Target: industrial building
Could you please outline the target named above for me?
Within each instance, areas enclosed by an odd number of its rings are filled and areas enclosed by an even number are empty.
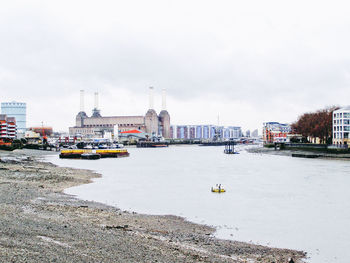
[[[16,119],[17,131],[24,134],[26,130],[26,103],[12,101],[14,102],[2,102],[1,105],[1,114],[4,114],[8,116],[6,117],[12,117]]]
[[[172,125],[170,128],[170,137],[174,139],[212,139],[215,135],[219,135],[220,138],[227,139],[234,139],[242,137],[241,127],[233,126],[223,127],[225,126],[205,125]]]
[[[339,146],[344,145],[348,146],[350,142],[350,135],[349,137],[350,131],[350,106],[346,107],[344,107],[334,111],[333,114],[333,123],[332,127],[333,133],[333,144]]]
[[[4,114],[0,114],[0,138],[2,139],[7,138],[11,139],[15,139],[17,135],[16,119],[13,117],[8,117],[8,116]]]
[[[98,104],[98,93],[95,93],[95,105],[90,118],[84,110],[84,91],[80,90],[80,111],[76,117],[76,125],[69,128],[69,134],[75,136],[80,135],[86,137],[91,137],[108,132],[110,132],[114,134],[130,130],[139,130],[153,136],[161,136],[165,138],[170,138],[170,116],[166,108],[166,94],[164,88],[162,91],[162,109],[158,116],[154,108],[154,87],[149,87],[149,109],[145,115],[133,116],[102,116]]]

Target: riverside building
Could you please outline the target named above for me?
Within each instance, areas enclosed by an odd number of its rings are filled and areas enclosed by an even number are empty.
[[[284,124],[277,122],[266,122],[264,123],[263,124],[263,143],[267,144],[276,142],[286,142],[287,140],[287,135],[291,133],[291,126],[288,124]]]
[[[8,117],[8,116],[4,114],[0,114],[0,138],[2,139],[7,138],[11,139],[15,139],[17,135],[16,119],[13,117]]]
[[[150,87],[149,92],[149,109],[145,115],[133,116],[102,116],[99,109],[98,102],[98,93],[95,93],[95,106],[90,117],[86,113],[84,110],[84,91],[80,90],[80,111],[76,117],[76,126],[68,128],[70,135],[75,136],[79,135],[85,137],[93,136],[103,134],[107,132],[113,134],[133,130],[139,130],[148,134],[158,136],[162,136],[165,138],[170,138],[170,116],[166,108],[166,96],[164,88],[162,91],[162,109],[158,116],[154,108],[154,91],[153,87]]]
[[[217,134],[224,139],[236,139],[242,137],[241,127],[233,126],[223,127],[225,126],[205,125],[172,125],[170,128],[170,137],[174,139],[212,139]]]
[[[338,146],[343,145],[348,145],[350,140],[349,138],[350,128],[350,106],[342,108],[341,108],[337,110],[333,111],[333,129],[332,127],[333,135],[333,144]]]
[[[1,114],[5,114],[8,118],[11,117],[15,118],[17,127],[17,131],[24,134],[26,130],[26,103],[12,101],[14,102],[2,102],[1,105]]]

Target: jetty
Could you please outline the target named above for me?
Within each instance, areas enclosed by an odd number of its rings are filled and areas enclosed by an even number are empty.
[[[225,146],[224,153],[227,154],[238,154],[238,152],[235,152],[234,149],[235,142],[231,140],[226,142],[225,141]]]

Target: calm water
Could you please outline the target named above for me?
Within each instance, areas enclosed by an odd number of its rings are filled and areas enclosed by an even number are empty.
[[[95,179],[94,183],[67,189],[66,193],[76,195],[82,199],[98,201],[117,206],[121,209],[152,214],[171,214],[185,217],[191,221],[216,226],[218,230],[216,235],[221,238],[239,240],[277,247],[300,249],[308,252],[310,258],[307,262],[318,263],[329,262],[346,263],[350,262],[350,189],[350,161],[306,159],[247,153],[242,146],[240,155],[224,155],[222,147],[177,146],[162,149],[130,148],[130,158],[91,160],[63,160],[55,156],[48,156],[49,161],[62,166],[91,169],[103,174],[102,178]],[[218,183],[223,184],[228,191],[223,194],[210,193],[210,187]]]

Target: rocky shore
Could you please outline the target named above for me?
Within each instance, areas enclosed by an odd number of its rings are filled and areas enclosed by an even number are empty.
[[[17,150],[13,152],[0,152],[0,262],[263,262],[267,263],[288,262],[288,258],[292,257],[295,262],[301,262],[305,256],[304,252],[285,249],[280,249],[245,243],[218,239],[213,236],[215,229],[208,226],[191,223],[179,217],[171,216],[156,216],[131,213],[99,203],[80,200],[72,196],[67,195],[62,192],[65,188],[91,182],[92,178],[101,176],[90,171],[59,167],[42,161],[40,156],[46,152],[23,150]]]

